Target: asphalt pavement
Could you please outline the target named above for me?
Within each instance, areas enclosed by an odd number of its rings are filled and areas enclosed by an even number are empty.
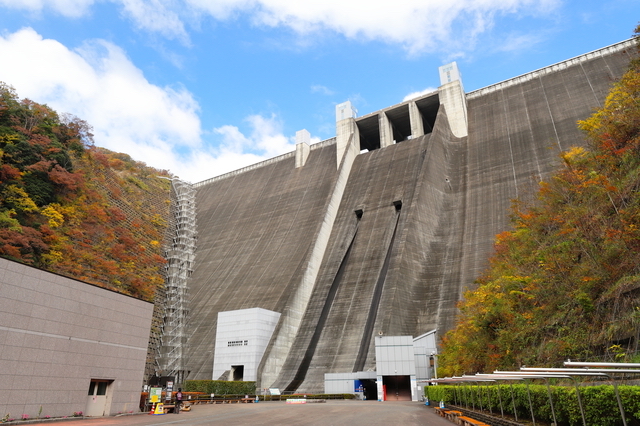
[[[283,402],[264,402],[248,404],[205,404],[193,406],[191,411],[178,414],[153,415],[145,414],[122,415],[113,417],[71,419],[62,421],[37,423],[59,426],[156,426],[165,425],[188,426],[221,425],[227,426],[264,425],[344,426],[407,425],[451,426],[452,423],[437,415],[431,406],[425,406],[424,403],[405,401],[390,402],[341,400],[332,400],[322,403],[290,404]]]

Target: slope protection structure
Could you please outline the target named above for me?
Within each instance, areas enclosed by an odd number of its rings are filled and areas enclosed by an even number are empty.
[[[449,82],[431,94],[363,117],[338,120],[337,137],[241,170],[196,184],[196,224],[198,239],[193,273],[190,279],[190,336],[185,363],[189,379],[218,379],[212,376],[218,312],[259,307],[282,314],[258,370],[258,388],[275,387],[291,391],[322,392],[325,373],[351,372],[375,369],[374,335],[419,335],[436,328],[440,335],[453,326],[461,294],[486,267],[496,234],[507,229],[511,199],[531,197],[540,182],[559,166],[559,152],[585,142],[575,124],[602,104],[613,81],[622,75],[635,49],[631,40],[467,94],[461,91],[464,110],[449,103]]]

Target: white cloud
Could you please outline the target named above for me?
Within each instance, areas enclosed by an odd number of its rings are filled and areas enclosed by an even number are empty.
[[[266,117],[256,115],[246,118],[252,132],[247,136],[243,135],[237,127],[225,126],[215,130],[214,135],[222,140],[221,148],[210,148],[203,140],[198,105],[190,92],[181,87],[160,87],[150,83],[119,47],[102,40],[88,42],[80,48],[71,50],[55,40],[45,39],[30,27],[0,38],[0,80],[14,86],[20,97],[47,104],[60,113],[69,112],[85,120],[93,126],[96,144],[115,151],[127,153],[136,159],[158,168],[168,169],[188,181],[198,181],[294,150],[294,143],[282,134],[282,125],[276,116]]]
[[[123,4],[125,11],[141,29],[153,32],[158,32],[168,38],[177,38],[185,44],[189,43],[189,37],[177,13],[166,7],[162,0],[121,0]]]
[[[329,96],[334,94],[335,92],[327,87],[322,85],[312,85],[310,89],[311,89],[311,93],[320,93],[320,94]]]
[[[0,78],[15,87],[21,97],[28,97],[63,111],[71,112],[88,121],[95,127],[97,134],[108,140],[121,139],[125,134],[140,139],[148,139],[150,135],[174,141],[179,145],[197,145],[200,139],[200,122],[197,114],[198,106],[189,92],[182,88],[159,87],[149,83],[138,68],[133,65],[120,48],[106,41],[98,40],[85,43],[82,47],[72,51],[57,41],[43,38],[32,29],[27,28],[0,39],[0,56],[4,58],[0,65]]]
[[[94,0],[0,0],[0,5],[9,8],[27,10],[33,12],[39,12],[45,9],[50,9],[64,16],[75,18],[85,15],[94,3]]]
[[[226,125],[213,129],[213,133],[222,139],[216,147],[204,147],[191,151],[179,159],[186,164],[176,173],[182,178],[193,182],[197,182],[227,173],[292,151],[296,148],[293,139],[282,135],[282,124],[275,116],[265,117],[258,115],[248,116],[246,120],[250,128],[250,133],[246,136],[237,126]],[[314,138],[314,142],[318,142],[318,138]],[[170,169],[174,171],[178,169]]]
[[[402,45],[408,52],[414,54],[434,49],[450,50],[452,46],[462,49],[470,47],[476,36],[492,28],[496,14],[534,14],[549,13],[560,4],[560,0],[462,0],[445,2],[441,0],[405,0],[401,2],[391,2],[379,0],[332,0],[314,1],[284,0],[184,0],[192,11],[219,19],[227,19],[243,14],[249,15],[255,24],[270,27],[287,27],[302,35],[306,35],[322,30],[329,30],[352,39],[368,41],[373,40]]]
[[[418,98],[429,93],[436,91],[438,89],[430,87],[420,91],[413,92],[405,96],[402,101],[403,102],[407,101],[411,99]]]
[[[228,20],[247,15],[254,24],[259,26],[288,28],[300,35],[306,36],[328,30],[348,38],[363,41],[380,41],[401,46],[412,55],[435,50],[441,51],[466,50],[473,48],[477,36],[492,29],[496,16],[509,14],[515,18],[525,15],[551,14],[562,0],[463,0],[453,1],[431,0],[404,0],[399,3],[379,0],[334,0],[312,1],[288,0],[107,0],[122,7],[123,13],[131,19],[138,28],[189,43],[186,25],[200,22],[202,18],[212,17],[217,20]],[[48,9],[67,16],[76,17],[86,14],[96,0],[0,0],[0,6],[37,11]]]
[[[214,129],[214,132],[222,137],[222,140],[217,151],[218,156],[226,156],[237,159],[239,155],[246,155],[248,159],[256,159],[260,161],[295,150],[295,143],[293,139],[285,136],[282,132],[282,123],[276,116],[266,117],[259,115],[248,116],[246,120],[251,129],[249,136],[244,135],[236,126],[227,125]]]

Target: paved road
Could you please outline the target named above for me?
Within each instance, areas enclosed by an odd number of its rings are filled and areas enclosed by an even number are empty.
[[[194,406],[191,412],[182,412],[178,414],[154,415],[142,414],[90,419],[83,419],[55,422],[54,426],[134,426],[158,426],[165,425],[188,426],[221,425],[227,426],[264,425],[344,426],[400,425],[405,426],[421,425],[438,426],[451,426],[451,423],[435,414],[432,407],[428,407],[418,402],[337,401],[328,401],[324,403],[312,403],[296,405],[279,402],[261,402],[257,404],[226,404]]]

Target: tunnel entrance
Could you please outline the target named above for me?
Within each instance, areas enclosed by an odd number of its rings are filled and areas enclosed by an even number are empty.
[[[386,393],[387,401],[411,401],[411,389],[410,376],[406,375],[400,376],[383,376],[383,385],[386,386]]]

